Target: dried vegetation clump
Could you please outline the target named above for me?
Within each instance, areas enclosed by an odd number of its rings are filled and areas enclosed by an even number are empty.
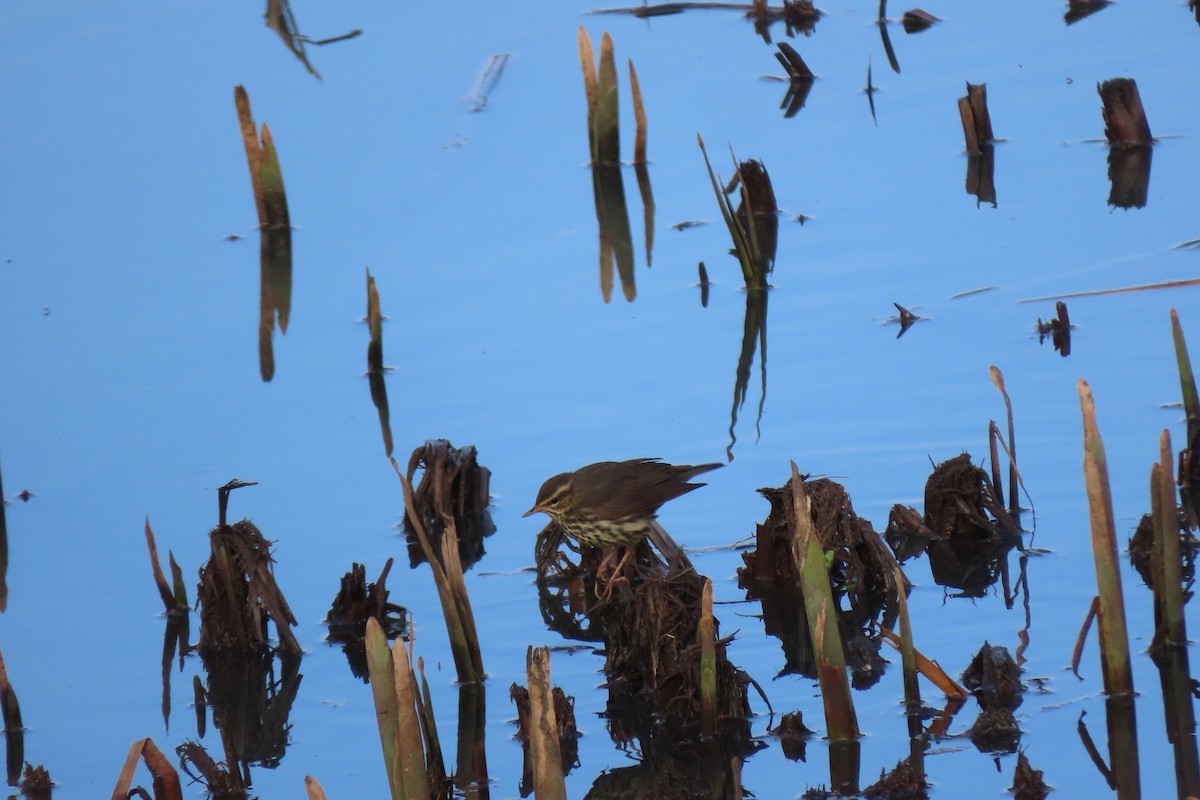
[[[417,470],[424,469],[413,494],[413,512],[422,521],[435,552],[440,553],[442,532],[446,529],[448,517],[457,531],[460,558],[465,568],[479,560],[484,553],[483,539],[496,531],[488,507],[490,503],[490,471],[479,464],[475,447],[471,445],[458,449],[445,439],[434,439],[413,450],[407,468],[407,480],[412,483]],[[411,567],[422,563],[425,559],[410,518],[405,515],[404,526],[408,538]]]

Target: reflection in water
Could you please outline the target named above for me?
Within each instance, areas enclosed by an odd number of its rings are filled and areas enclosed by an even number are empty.
[[[367,289],[368,299],[367,318],[370,336],[367,354],[368,376],[372,400],[378,412],[386,456],[391,457],[393,449],[393,440],[390,425],[390,415],[384,378],[384,371],[382,349],[382,318],[378,291],[374,278],[367,269]]]
[[[613,266],[615,262],[624,296],[627,301],[633,301],[636,297],[632,237],[626,206],[622,174],[620,165],[593,165],[592,170],[596,213],[599,227],[599,260],[602,297],[606,303],[610,301],[613,287]]]
[[[874,95],[877,89],[873,84],[872,75],[872,68],[869,56],[867,75],[867,81],[866,86],[863,90],[867,97],[872,118],[876,126],[878,126]]]
[[[321,77],[308,60],[305,50],[305,44],[323,45],[358,37],[362,32],[359,28],[335,37],[318,40],[312,40],[298,32],[295,19],[288,0],[267,0],[265,16],[267,26],[278,33],[285,45],[304,65],[310,74],[320,79]]]
[[[490,792],[485,745],[486,719],[486,685],[480,682],[459,683],[457,760],[453,778],[454,784],[461,796],[470,800],[488,800]]]
[[[1119,696],[1111,696],[1105,699],[1106,725],[1108,738],[1109,763],[1106,765],[1084,722],[1086,711],[1081,713],[1077,726],[1078,733],[1085,749],[1110,787],[1115,790],[1118,800],[1140,800],[1140,773],[1136,726],[1136,714],[1133,694]]]
[[[292,257],[290,228],[264,229],[260,230],[260,297],[259,344],[260,373],[263,381],[268,382],[273,378],[275,367],[273,348],[273,333],[277,323],[281,334],[286,334],[289,319],[292,288]]]
[[[170,691],[170,676],[173,661],[178,653],[178,669],[183,672],[185,655],[190,651],[189,639],[190,633],[189,618],[187,614],[167,615],[164,633],[161,661],[161,673],[162,691],[161,708],[165,729],[169,727],[169,721],[171,708]]]
[[[981,146],[978,153],[968,153],[967,170],[965,182],[966,193],[977,197],[977,207],[984,203],[990,203],[993,208],[997,207],[997,199],[994,181],[994,171],[995,161],[993,144],[989,143]]]
[[[887,0],[881,0],[881,14],[877,22],[880,32],[882,43],[890,66],[895,73],[899,74],[901,70],[899,63],[891,42],[888,27],[888,22],[883,15],[883,5]]]
[[[1193,681],[1190,674],[1189,656],[1186,641],[1182,644],[1163,642],[1157,647],[1152,645],[1150,654],[1159,670],[1165,716],[1167,738],[1173,749],[1177,787],[1179,797],[1200,797],[1200,761],[1198,757],[1193,702]]]
[[[275,652],[233,654],[229,651],[207,656],[202,650],[201,657],[208,675],[206,697],[213,714],[213,723],[220,733],[227,765],[240,765],[246,785],[250,785],[249,766],[254,763],[269,768],[277,767],[284,757],[288,743],[289,717],[302,677],[299,673],[300,657],[283,655]],[[280,662],[276,678],[276,658]]]
[[[634,166],[638,182],[639,191],[643,205],[644,212],[643,216],[646,263],[648,268],[652,263],[652,254],[654,239],[654,226],[656,209],[647,165],[644,161],[636,162]]]
[[[5,506],[7,502],[4,498],[2,479],[0,477],[0,614],[7,609],[7,582],[8,548],[5,514]]]
[[[803,107],[814,82],[815,76],[796,50],[785,42],[781,42],[776,57],[787,73],[789,80],[788,88],[780,107],[785,110],[785,118],[791,118]]]
[[[767,357],[766,334],[768,289],[746,289],[746,306],[742,344],[735,375],[735,384],[729,430],[730,440],[727,446],[727,460],[732,461],[736,436],[735,431],[738,413],[744,404],[747,395],[750,375],[756,349],[761,346],[760,369],[760,396],[755,423],[757,436],[761,435],[761,420],[764,408],[767,382],[766,361]]]
[[[761,435],[760,424],[765,404],[767,347],[766,333],[768,285],[765,278],[774,268],[778,239],[778,208],[769,175],[763,165],[755,159],[749,159],[738,164],[735,176],[725,190],[726,195],[735,190],[740,182],[740,202],[731,219],[727,219],[747,281],[746,302],[742,344],[735,376],[735,387],[729,427],[730,441],[727,447],[727,459],[732,462],[737,416],[746,399],[751,371],[756,349],[760,350],[760,396],[755,423],[757,436]],[[738,247],[742,240],[749,246]]]
[[[588,128],[595,206],[599,230],[599,260],[602,297],[606,303],[611,300],[614,262],[627,302],[636,299],[632,237],[621,171],[619,136],[618,92],[613,43],[608,33],[602,36],[598,68],[595,61],[591,40],[582,25],[578,34],[578,45],[588,107]],[[655,207],[645,162],[646,118],[635,68],[630,60],[630,84],[636,121],[634,161],[644,208],[647,266],[651,261]]]
[[[772,24],[781,20],[785,23],[787,37],[793,37],[798,33],[807,36],[812,33],[822,13],[814,7],[812,0],[783,0],[781,7],[770,7],[765,0],[752,0],[751,4],[720,2],[666,2],[657,4],[595,10],[588,13],[605,14],[626,14],[645,19],[679,14],[689,10],[733,10],[744,11],[746,17],[753,21],[755,31],[767,44],[771,44],[769,29]]]
[[[466,99],[471,111],[476,112],[482,111],[486,107],[490,93],[494,90],[511,56],[509,53],[498,53],[491,55]]]
[[[1111,184],[1111,189],[1108,201],[1109,205],[1121,208],[1143,208],[1147,203],[1152,155],[1152,146],[1140,146],[1127,149],[1115,146],[1110,149],[1108,160],[1108,174]]]

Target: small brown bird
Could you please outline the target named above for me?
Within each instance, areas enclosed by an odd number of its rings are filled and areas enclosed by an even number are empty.
[[[583,544],[595,547],[632,547],[649,536],[664,551],[660,536],[670,541],[656,521],[657,511],[665,503],[706,484],[687,482],[693,477],[720,467],[720,463],[697,465],[670,465],[654,457],[617,462],[600,462],[549,478],[541,487],[535,505],[522,516],[545,512],[568,534]]]

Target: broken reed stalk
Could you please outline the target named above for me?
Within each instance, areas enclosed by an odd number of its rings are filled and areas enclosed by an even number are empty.
[[[712,582],[705,577],[703,585],[701,599],[701,614],[698,626],[698,635],[701,652],[700,665],[700,678],[701,728],[703,735],[710,737],[715,736],[716,726],[717,683],[716,646],[715,628],[712,611]]]
[[[1105,125],[1105,134],[1110,145],[1124,148],[1146,146],[1152,145],[1153,139],[1135,80],[1128,78],[1113,78],[1097,85],[1097,90],[1101,98],[1103,106],[1102,112]]]
[[[637,165],[646,164],[647,134],[647,120],[637,74],[633,61],[629,58],[628,62],[630,78],[630,84],[634,114],[636,126],[635,130],[634,153],[633,163]]]
[[[998,462],[999,454],[997,443],[1000,436],[999,429],[994,420],[990,420],[988,436],[989,446],[989,456],[991,468],[992,482],[998,504],[1004,506],[1004,492]]]
[[[400,469],[395,458],[390,458],[392,465],[401,483],[406,512],[432,571],[442,608],[459,681],[463,683],[481,682],[485,676],[473,614],[467,592],[458,550],[456,526],[452,516],[443,515],[444,527],[440,561],[434,550],[416,508],[411,485]]]
[[[792,541],[792,556],[801,585],[817,667],[826,720],[828,736],[831,742],[854,741],[860,735],[848,679],[836,607],[833,600],[825,554],[813,525],[809,501],[796,465],[791,462],[792,507],[795,524],[795,535]]]
[[[182,800],[181,786],[177,770],[148,737],[132,743],[112,794],[113,800],[123,800],[136,794],[147,796],[143,790],[132,789],[132,783],[138,760],[142,759],[153,778],[155,800]]]
[[[581,25],[578,30],[577,40],[587,105],[587,126],[589,141],[589,156],[594,162],[596,154],[595,131],[595,117],[598,100],[598,83],[595,58],[592,43],[586,29]]]
[[[947,674],[938,664],[927,657],[918,649],[914,645],[913,652],[915,665],[919,673],[923,675],[942,691],[947,698],[952,701],[960,701],[966,698],[969,694],[966,688],[962,686]],[[902,653],[902,638],[886,627],[881,626],[880,632],[886,642],[898,651]]]
[[[145,520],[144,532],[152,566],[153,576],[167,614],[178,614],[182,608],[184,614],[187,610],[186,596],[184,596],[182,607],[178,603],[178,599],[167,582],[160,565],[154,536],[147,516]],[[175,565],[173,572],[179,568]],[[173,556],[171,562],[174,566]]]
[[[702,137],[698,133],[697,138],[722,215],[732,238],[735,253],[740,263],[747,289],[761,290],[767,287],[765,271],[760,266],[765,261],[758,257],[758,253],[750,236],[739,220],[734,208],[723,191],[719,180],[711,166]]]
[[[1105,452],[1096,421],[1094,397],[1087,381],[1081,378],[1077,385],[1082,411],[1084,435],[1084,476],[1087,489],[1093,552],[1095,561],[1099,594],[1099,635],[1104,687],[1110,697],[1133,696],[1133,683],[1112,502]]]
[[[1157,500],[1158,511],[1154,516],[1154,555],[1158,565],[1155,576],[1154,594],[1160,613],[1160,624],[1167,645],[1185,647],[1187,643],[1183,606],[1182,575],[1178,512],[1175,499],[1172,465],[1172,448],[1169,432],[1164,429],[1160,435],[1160,461],[1152,471],[1151,479],[1152,501]]]
[[[417,712],[417,696],[408,651],[400,637],[391,649],[378,620],[372,617],[367,620],[364,640],[378,727],[391,798],[398,800],[429,797],[430,793],[426,769],[420,719]]]
[[[326,800],[326,796],[319,782],[313,776],[305,775],[305,790],[307,800]]]
[[[594,130],[593,139],[593,165],[616,165],[620,164],[619,138],[618,88],[614,54],[614,46],[610,36],[607,32],[603,34],[600,46],[596,106],[593,121]]]
[[[1200,401],[1187,347],[1177,310],[1172,308],[1170,312],[1173,338],[1176,355],[1177,367],[1180,377],[1182,398],[1188,422],[1188,440],[1191,442],[1195,427],[1200,425]]]
[[[957,100],[964,133],[967,154],[981,154],[983,146],[991,143],[994,138],[989,112],[987,107],[986,84],[973,85],[967,82],[967,95]]]
[[[897,564],[894,569],[897,591],[900,643],[904,692],[906,709],[911,713],[917,712],[921,706],[920,691],[917,676],[916,650],[914,646],[905,590],[905,579]]]
[[[235,103],[250,173],[260,228],[290,228],[290,221],[280,166],[269,128],[264,122],[261,129],[261,141],[256,131],[248,97],[244,87],[239,84],[235,88]]]
[[[417,699],[417,707],[425,748],[430,764],[426,773],[441,776],[446,774],[440,742],[437,730],[430,689],[426,678],[423,657],[418,657],[417,662],[420,679],[420,693]]]
[[[545,647],[528,647],[526,665],[530,706],[529,745],[535,799],[540,800],[566,800],[566,792],[556,715],[549,674],[550,666],[549,650]]]
[[[1019,516],[1020,508],[1018,492],[1019,475],[1016,460],[1015,437],[1015,427],[1011,400],[1006,390],[1003,374],[997,366],[991,365],[989,369],[989,374],[993,383],[1001,394],[1005,402],[1008,432],[1008,441],[1007,454],[1010,462],[1009,467],[1009,493],[1010,513],[1016,521]],[[1001,484],[997,481],[995,485],[997,489]]]

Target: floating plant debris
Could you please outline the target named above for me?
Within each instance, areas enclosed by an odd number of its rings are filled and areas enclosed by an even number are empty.
[[[320,80],[320,75],[310,63],[305,50],[305,45],[310,44],[319,46],[351,39],[361,35],[362,30],[356,29],[337,36],[313,40],[299,33],[289,0],[267,0],[265,17],[267,26],[278,34],[286,46],[301,62],[309,73]]]
[[[885,663],[879,654],[880,639],[868,634],[877,624],[892,628],[898,612],[897,593],[908,588],[896,586],[896,560],[870,524],[856,515],[843,486],[825,478],[803,481],[813,527],[823,552],[833,554],[827,569],[845,657],[856,689],[875,684],[882,676]],[[799,578],[792,554],[798,533],[794,514],[789,508],[792,479],[782,487],[758,490],[772,506],[766,520],[756,527],[756,549],[742,553],[745,566],[738,570],[739,585],[746,590],[748,599],[761,599],[767,633],[781,637],[787,662],[783,673],[794,672],[813,678],[819,674],[808,632],[807,601],[797,590]]]
[[[490,470],[479,464],[477,451],[471,444],[457,449],[446,439],[432,439],[412,451],[405,475],[411,484],[418,470],[423,471],[414,492],[411,513],[419,518],[430,535],[433,550],[440,554],[442,533],[446,528],[446,517],[451,519],[457,532],[459,557],[465,568],[476,563],[485,553],[483,540],[496,530],[490,512]],[[403,525],[409,541],[410,566],[415,567],[426,559],[410,517],[406,514]]]
[[[785,110],[785,118],[791,118],[804,106],[815,80],[815,76],[796,50],[785,42],[780,42],[778,46],[780,51],[775,53],[777,59],[784,68],[789,78],[789,86],[780,107]]]
[[[906,34],[914,34],[927,30],[935,24],[941,21],[941,19],[919,8],[906,11],[903,15],[901,21]]]
[[[1044,800],[1052,789],[1044,783],[1042,770],[1037,770],[1032,768],[1023,750],[1019,751],[1017,757],[1017,763],[1015,768],[1013,784],[1010,790],[1014,796],[1014,800]]]
[[[351,571],[342,576],[340,590],[333,600],[325,621],[329,629],[328,641],[342,644],[353,674],[365,681],[368,675],[364,638],[367,618],[372,618],[378,622],[389,641],[407,633],[407,611],[399,605],[388,602],[389,592],[386,587],[386,580],[394,561],[389,557],[377,581],[367,585],[364,565],[353,563]]]
[[[929,556],[933,579],[940,585],[961,590],[959,596],[979,597],[1007,571],[1007,553],[1021,541],[1019,528],[999,498],[987,473],[971,463],[969,454],[964,453],[937,466],[926,483],[924,518],[910,508],[898,505],[892,509],[887,530],[887,539],[897,556],[907,558],[923,549]]]
[[[18,787],[25,800],[50,800],[53,785],[49,772],[41,765],[35,766],[25,762],[23,776]]]
[[[781,7],[771,7],[763,0],[752,0],[751,3],[707,2],[666,2],[658,4],[593,10],[585,13],[606,14],[626,14],[641,18],[650,18],[674,15],[691,10],[734,10],[744,12],[746,17],[754,22],[756,32],[769,44],[769,26],[780,19],[785,23],[787,36],[791,37],[797,34],[810,35],[822,13],[814,7],[812,0],[782,0]]]
[[[1000,287],[994,285],[989,285],[952,294],[947,297],[947,299],[952,300],[960,299],[996,290]]]
[[[809,739],[816,734],[804,725],[802,712],[795,711],[783,714],[777,727],[770,732],[779,739],[783,755],[791,761],[806,761],[806,746]]]
[[[1064,15],[1064,20],[1065,24],[1070,25],[1091,15],[1102,10],[1110,5],[1110,0],[1068,0],[1068,9]]]
[[[1051,338],[1054,349],[1059,352],[1061,356],[1066,357],[1070,355],[1071,347],[1071,331],[1073,327],[1069,320],[1066,304],[1059,300],[1056,304],[1056,316],[1047,321],[1043,321],[1039,318],[1037,322],[1037,329],[1039,336],[1039,344],[1043,343],[1047,337]]]
[[[986,641],[962,675],[963,684],[971,691],[982,711],[966,734],[981,752],[1016,752],[1021,733],[1013,712],[1021,705],[1024,687],[1020,679],[1020,669],[1004,647],[990,645]]]
[[[900,326],[900,330],[897,334],[897,339],[901,337],[920,317],[898,303],[892,302],[898,312],[898,319]]]
[[[881,773],[880,780],[863,790],[862,797],[868,800],[921,800],[928,797],[928,789],[930,785],[926,780],[923,770],[914,766],[910,757],[899,761],[893,771]]]

